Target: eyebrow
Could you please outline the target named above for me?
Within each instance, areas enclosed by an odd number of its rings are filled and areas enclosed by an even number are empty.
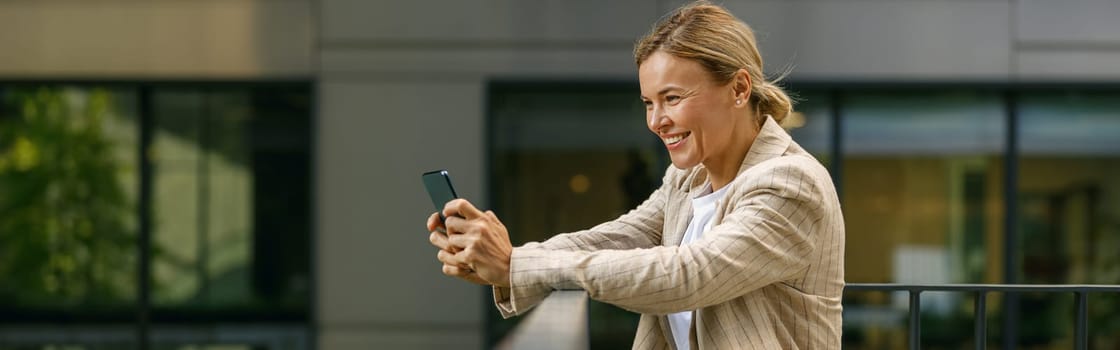
[[[663,95],[672,90],[684,90],[684,88],[677,86],[669,86],[664,88],[657,92],[655,96],[659,96]],[[639,97],[643,99],[648,99],[644,95]]]

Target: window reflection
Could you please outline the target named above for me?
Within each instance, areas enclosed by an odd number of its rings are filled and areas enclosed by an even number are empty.
[[[1120,284],[1120,260],[1115,249],[1120,246],[1120,184],[1116,180],[1120,176],[1120,92],[1080,92],[1055,90],[1025,93],[1020,96],[1021,136],[1019,191],[1020,280],[1024,283],[1051,284]],[[1034,322],[1038,327],[1020,330],[1026,342],[1034,344],[1072,344],[1072,323],[1068,316],[1074,304],[1071,297],[1051,295],[1024,295],[1020,300],[1025,325]],[[1112,294],[1093,295],[1089,309],[1091,342],[1108,349],[1120,345],[1120,318],[1113,312],[1120,303],[1120,297]]]
[[[1004,116],[998,94],[935,93],[913,92],[852,95],[843,107],[844,123],[844,208],[849,242],[846,279],[851,282],[949,283],[982,282],[998,279],[997,265],[985,258],[987,241],[998,241],[1001,231],[1000,222],[1003,128]]]
[[[305,346],[308,342],[282,340],[307,336],[310,311],[310,88],[308,84],[113,84],[109,87],[80,83],[73,86],[62,84],[0,84],[0,324],[0,345],[31,349],[59,347],[75,339],[90,339],[73,348],[127,348],[136,338],[138,275],[139,193],[141,133],[151,133],[153,142],[143,153],[152,166],[152,272],[150,321],[154,330],[172,323],[183,336],[167,344],[205,343],[217,323],[251,323],[251,329],[234,327],[218,332],[234,338]],[[158,330],[152,338],[155,348],[163,347]],[[283,331],[272,333],[262,331],[279,324]],[[141,120],[152,120],[142,129]]]
[[[995,259],[1002,237],[1002,153],[1004,141],[1004,116],[1000,95],[977,92],[914,91],[910,92],[874,92],[846,94],[842,112],[844,118],[843,205],[847,227],[846,282],[945,283],[980,283],[1000,281],[999,261]],[[845,323],[845,346],[875,348],[874,344],[893,344],[905,340],[905,321],[899,317],[907,313],[907,295],[901,294],[890,296],[879,293],[848,293],[845,301],[846,313],[853,315],[875,312],[896,322],[861,323],[857,317]],[[931,293],[923,296],[923,343],[965,344],[969,333],[940,329],[932,325],[953,325],[955,320],[967,320],[969,297],[953,293]]]
[[[310,287],[309,282],[310,171],[309,103],[306,90],[279,88],[170,88],[154,92],[153,97],[155,126],[153,146],[154,182],[153,210],[155,215],[153,293],[156,306],[171,311],[196,313],[200,310],[239,310],[293,316],[306,314]]]
[[[154,297],[156,305],[203,304],[238,304],[251,299],[249,267],[251,253],[252,187],[253,182],[246,128],[250,111],[247,91],[241,90],[203,91],[196,89],[158,91],[154,96],[156,127],[154,141],[155,195],[154,262]]]
[[[135,190],[137,182],[135,95],[132,91],[99,87],[36,86],[0,89],[0,194],[0,272],[0,306],[21,310],[34,309],[124,308],[135,300],[135,263],[136,211]]]
[[[613,219],[635,207],[657,187],[668,163],[662,143],[648,131],[644,122],[645,111],[637,96],[637,87],[623,84],[599,86],[582,84],[553,84],[546,86],[520,86],[512,84],[495,86],[491,91],[492,195],[495,210],[501,215],[515,245],[544,240],[555,234],[580,230]],[[594,300],[589,306],[590,338],[592,348],[625,348],[630,346],[639,315]],[[515,325],[518,319],[502,320],[493,307],[488,307],[491,313],[489,341],[493,343]]]
[[[794,111],[786,119],[783,124],[796,142],[813,155],[827,168],[831,167],[831,156],[833,125],[830,107],[832,100],[826,92],[810,91],[795,93],[795,100]]]

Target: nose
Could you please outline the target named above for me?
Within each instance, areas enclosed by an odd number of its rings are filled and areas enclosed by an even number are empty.
[[[656,103],[648,110],[647,121],[647,125],[650,131],[656,134],[658,134],[661,129],[669,125],[671,122],[667,115],[664,113],[664,109],[660,108]]]

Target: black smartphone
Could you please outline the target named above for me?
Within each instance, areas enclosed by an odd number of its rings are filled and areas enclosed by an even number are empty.
[[[422,179],[425,187],[431,199],[436,210],[440,214],[441,222],[446,218],[441,214],[446,203],[454,199],[458,198],[451,182],[448,172],[445,170],[436,170],[427,172],[422,175]]]

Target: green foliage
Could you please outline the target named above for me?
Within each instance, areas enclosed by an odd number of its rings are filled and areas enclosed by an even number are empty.
[[[125,303],[134,298],[135,274],[135,211],[120,179],[122,170],[130,171],[119,158],[119,151],[104,127],[114,108],[111,92],[101,89],[80,90],[57,88],[6,90],[2,102],[7,115],[0,115],[0,298],[7,304],[60,307]]]

